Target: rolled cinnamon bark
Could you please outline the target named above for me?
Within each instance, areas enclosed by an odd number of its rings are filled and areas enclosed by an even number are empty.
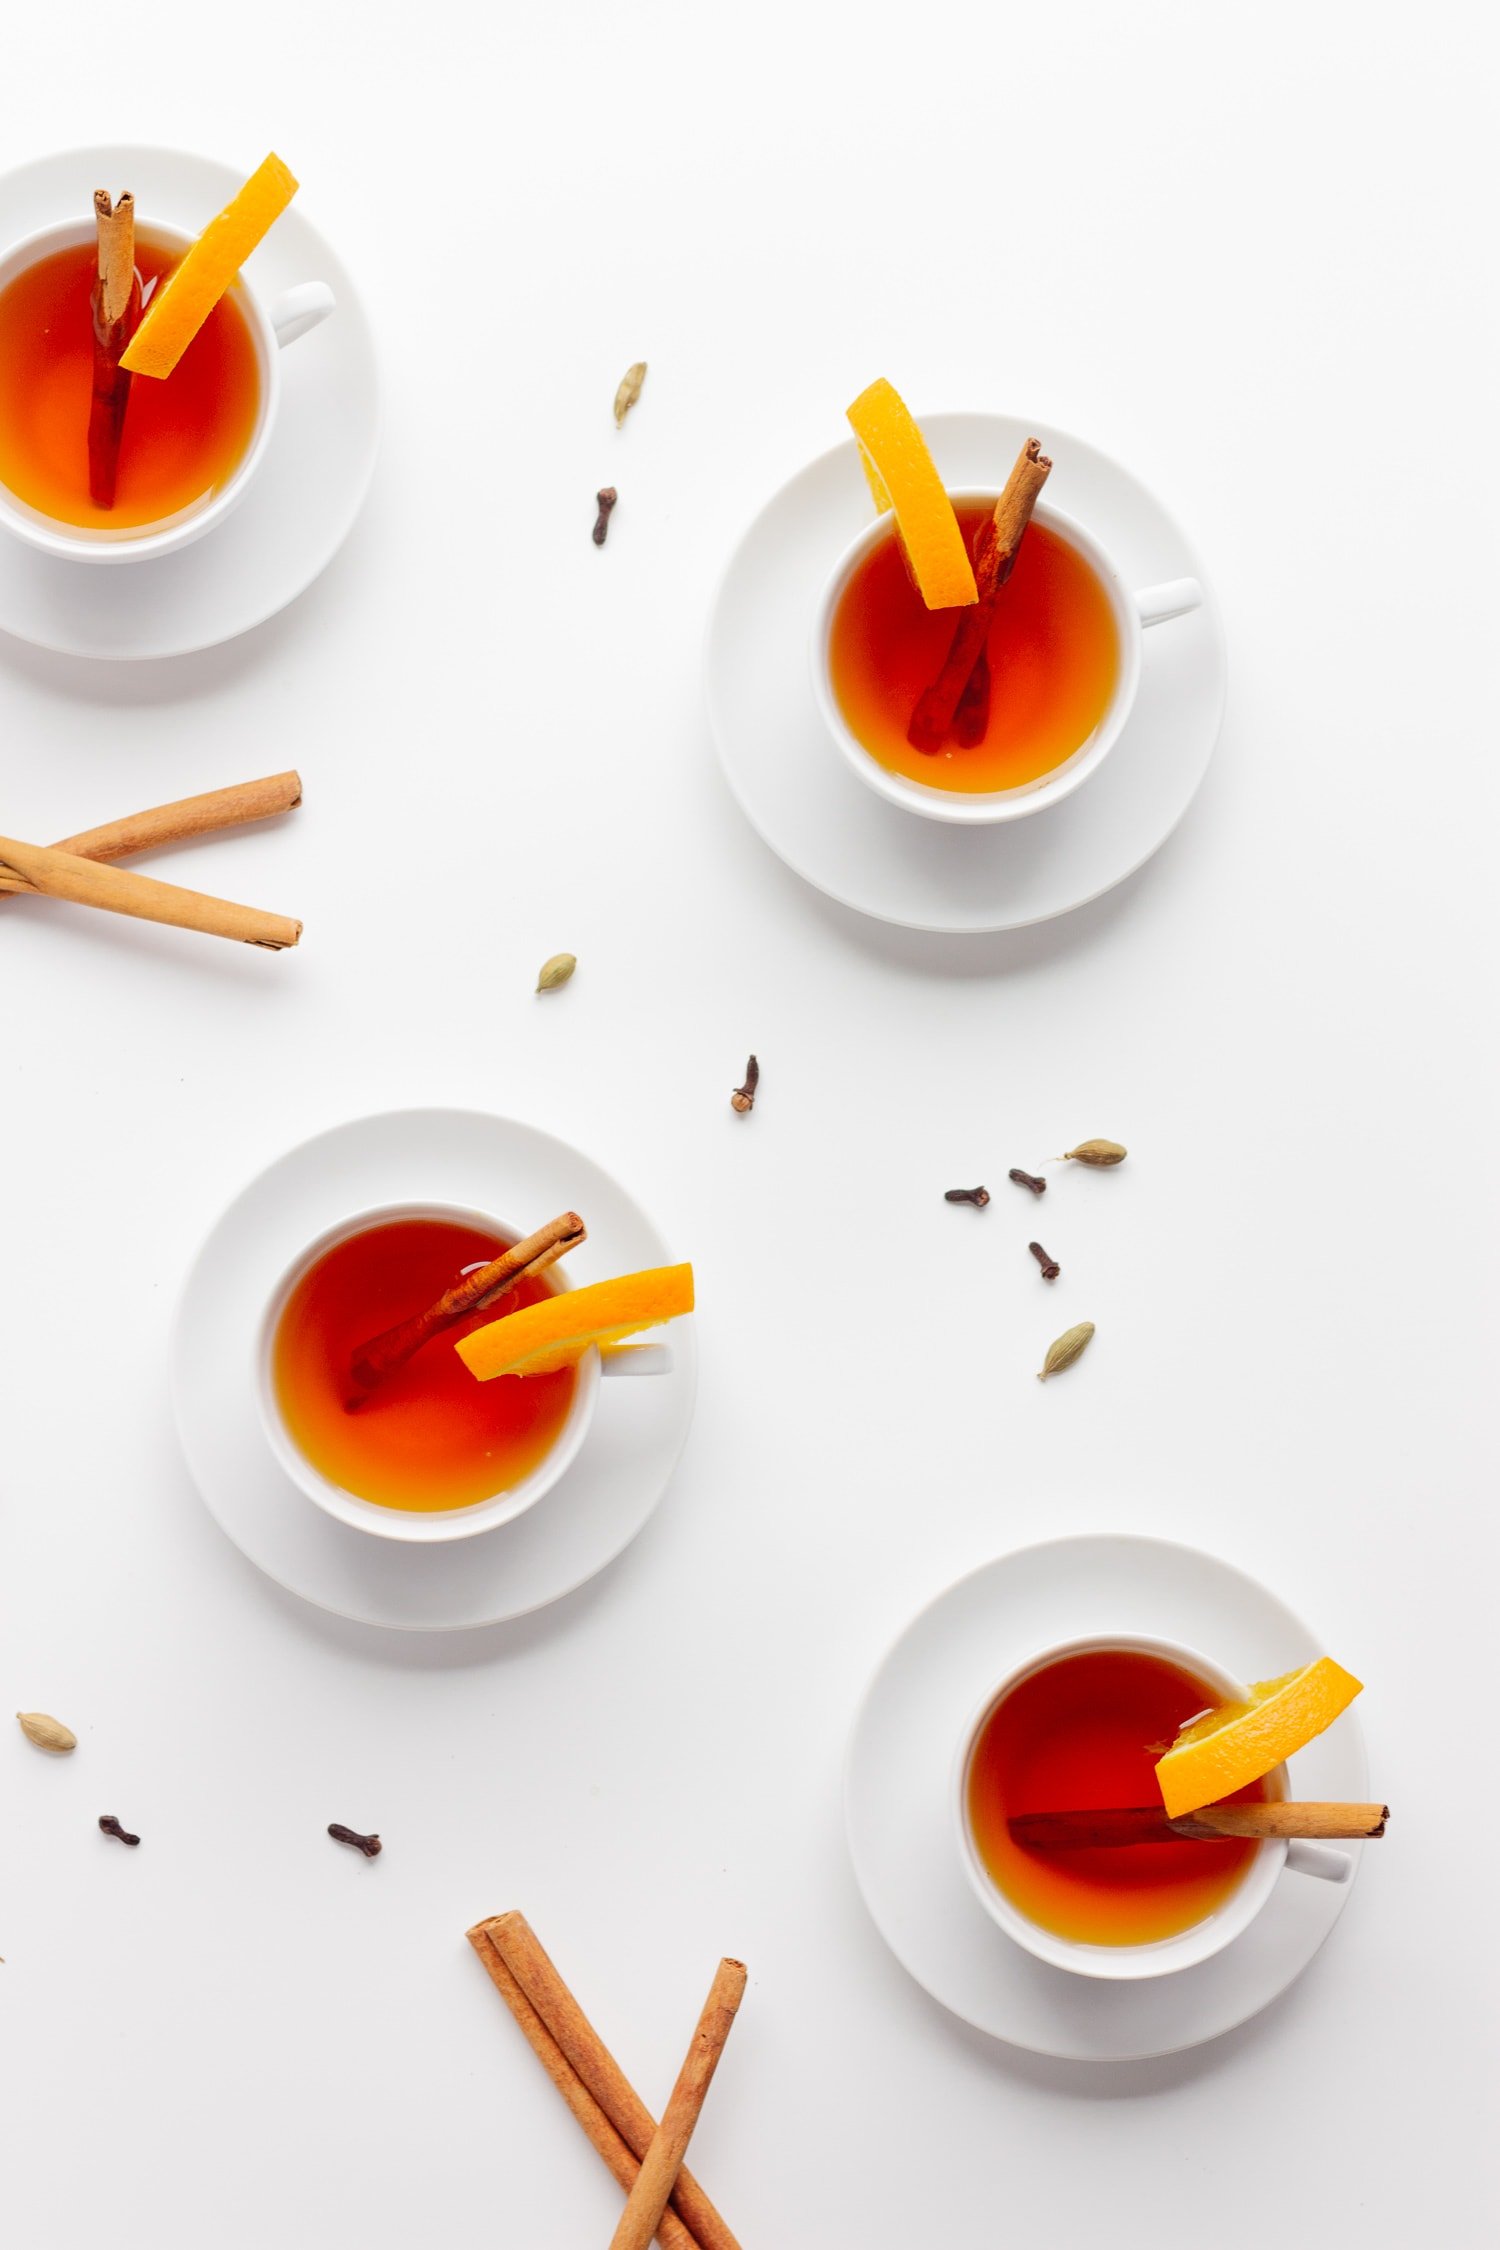
[[[171,885],[58,850],[0,837],[0,876],[19,878],[13,887],[139,919],[190,929],[275,950],[295,947],[301,935],[301,922]]]
[[[1161,1806],[1068,1810],[1017,1816],[1007,1822],[1012,1838],[1023,1847],[1040,1850],[1116,1848],[1186,1839],[1263,1838],[1358,1839],[1383,1835],[1390,1809],[1378,1804],[1288,1801],[1212,1805],[1170,1820]]]
[[[916,748],[931,755],[943,745],[980,657],[985,655],[997,598],[1010,574],[1033,510],[1052,468],[1051,460],[1041,453],[1039,439],[1027,439],[988,522],[982,524],[974,546],[978,600],[960,611],[944,666],[916,704],[908,728],[908,741]],[[966,713],[966,733],[972,732],[972,719]]]
[[[477,1925],[466,1934],[471,1945],[559,2093],[619,2185],[629,2194],[641,2169],[640,2163],[566,2059],[490,1939],[486,1925]],[[663,2211],[656,2234],[664,2250],[702,2250],[697,2239],[670,2207]]]
[[[498,1300],[524,1276],[539,1274],[585,1241],[587,1232],[578,1213],[566,1212],[452,1286],[433,1305],[357,1347],[351,1358],[350,1376],[362,1392],[372,1392],[434,1336],[472,1312]]]
[[[50,848],[99,862],[112,862],[146,851],[282,814],[295,808],[302,800],[302,786],[297,772],[288,771],[145,810],[58,841]],[[10,872],[0,872],[0,893],[17,893],[33,888]]]
[[[659,2126],[646,2153],[612,2241],[611,2250],[647,2250],[679,2176],[682,2161],[731,2030],[745,1987],[748,1975],[742,1962],[726,1958],[720,1963],[683,2064]]]
[[[643,2160],[657,2130],[654,2119],[581,2009],[522,1914],[512,1911],[482,1925],[503,1961],[583,2085],[636,2157]],[[704,2250],[740,2250],[736,2238],[692,2173],[684,2168],[678,2173],[670,2204]]]

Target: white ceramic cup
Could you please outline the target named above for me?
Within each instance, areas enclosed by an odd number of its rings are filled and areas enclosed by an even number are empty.
[[[1006,1934],[1039,1959],[1077,1974],[1118,1981],[1159,1977],[1204,1962],[1241,1934],[1266,1904],[1283,1869],[1337,1882],[1348,1881],[1353,1864],[1349,1854],[1306,1840],[1262,1839],[1238,1884],[1209,1916],[1174,1936],[1139,1944],[1103,1945],[1068,1939],[1029,1919],[996,1884],[980,1855],[969,1814],[969,1783],[974,1755],[983,1731],[996,1709],[1024,1680],[1059,1660],[1078,1655],[1118,1650],[1158,1657],[1205,1681],[1219,1701],[1244,1701],[1247,1690],[1205,1657],[1176,1643],[1133,1636],[1085,1638],[1042,1651],[1013,1670],[984,1700],[961,1738],[955,1766],[953,1797],[958,1846],[969,1881],[984,1908]],[[1283,1765],[1265,1778],[1268,1794],[1278,1799],[1286,1796],[1287,1776]]]
[[[813,687],[819,709],[834,740],[858,778],[890,803],[933,820],[975,826],[1015,820],[1060,802],[1097,771],[1123,731],[1136,698],[1140,682],[1143,628],[1195,611],[1204,599],[1198,581],[1187,577],[1133,591],[1091,533],[1056,508],[1039,503],[1032,518],[1073,547],[1100,582],[1108,598],[1118,640],[1119,668],[1114,692],[1097,726],[1066,762],[1032,782],[999,792],[969,793],[916,782],[881,765],[855,736],[844,716],[833,685],[830,662],[832,622],[851,575],[879,543],[895,534],[891,513],[882,513],[849,544],[834,566],[815,611],[811,647]],[[949,494],[955,504],[995,502],[996,492],[962,487]]]
[[[280,351],[319,324],[336,308],[333,291],[322,281],[307,282],[286,290],[266,308],[243,277],[234,285],[256,349],[260,382],[259,416],[245,453],[227,482],[204,501],[160,522],[113,531],[68,525],[44,516],[0,484],[0,523],[41,551],[64,560],[104,563],[134,562],[168,554],[198,539],[224,519],[241,500],[267,451],[278,412],[281,392]],[[68,221],[32,234],[0,256],[0,291],[43,257],[62,249],[91,246],[97,238],[94,224]],[[144,231],[183,251],[190,247],[192,236],[153,220]],[[86,429],[79,430],[80,448],[86,443]],[[154,380],[137,375],[135,383]]]
[[[669,1372],[673,1360],[665,1345],[645,1346],[607,1357],[592,1347],[580,1359],[569,1413],[549,1453],[524,1480],[489,1498],[452,1510],[414,1511],[374,1504],[328,1479],[307,1459],[288,1430],[276,1395],[273,1362],[277,1329],[293,1290],[313,1265],[338,1244],[370,1228],[405,1220],[439,1220],[485,1233],[509,1245],[522,1237],[490,1214],[451,1204],[413,1202],[367,1208],[329,1228],[294,1259],[272,1292],[257,1332],[253,1374],[260,1420],[272,1452],[283,1471],[305,1496],[341,1523],[382,1538],[411,1543],[440,1543],[466,1538],[515,1520],[536,1504],[561,1479],[584,1443],[596,1406],[601,1376],[643,1376]]]

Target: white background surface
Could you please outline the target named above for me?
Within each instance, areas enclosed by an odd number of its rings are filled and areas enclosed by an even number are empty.
[[[366,291],[388,378],[388,441],[370,506],[344,555],[298,608],[222,653],[127,673],[0,646],[4,825],[35,839],[295,761],[308,802],[282,829],[179,854],[164,872],[307,918],[302,950],[279,958],[22,901],[0,908],[4,1081],[0,1706],[53,1709],[82,1737],[65,1765],[0,1732],[0,2026],[10,2231],[25,2250],[324,2242],[563,2250],[607,2241],[619,2200],[462,1943],[469,1921],[520,1903],[649,2099],[663,2099],[718,1954],[743,1953],[753,1981],[693,2158],[750,2250],[885,2250],[929,2240],[1156,2243],[1167,2212],[1214,2213],[1217,2240],[1258,2242],[1268,2190],[1305,2233],[1478,2246],[1496,2215],[1477,2137],[1493,2106],[1493,1840],[1454,1813],[1492,1774],[1493,1445],[1477,1404],[1494,1356],[1480,1279],[1493,1248],[1487,887],[1492,857],[1494,440],[1481,143],[1495,89],[1469,8],[1299,7],[344,9],[272,1],[246,16],[148,4],[112,49],[103,7],[12,13],[0,103],[5,158],[126,135],[196,145],[249,168],[273,144]],[[1090,1528],[1136,1528],[1207,1544],[1267,1579],[1361,1676],[1376,1785],[1398,1808],[1327,1951],[1282,2005],[1214,2047],[1135,2070],[1041,2066],[960,2029],[908,1983],[864,1918],[842,1849],[839,1762],[863,1681],[914,1606],[1005,1545]],[[494,1106],[574,1137],[623,1174],[699,1271],[703,1397],[678,1483],[640,1543],[592,1589],[521,1627],[428,1644],[335,1625],[261,1581],[202,1512],[177,1457],[165,1399],[165,1325],[185,1262],[221,1204],[279,1148],[362,1109],[434,1101]],[[914,404],[1035,410],[1111,449],[1161,490],[1214,571],[1231,635],[1231,716],[1203,797],[1159,860],[1096,908],[1013,940],[926,941],[861,924],[781,871],[726,801],[700,716],[699,635],[727,543],[878,372]],[[1046,1293],[1023,1247],[1036,1214],[1003,1175],[1093,1132],[1131,1144],[1122,1174],[1059,1180],[1041,1210],[1065,1279]],[[1031,1376],[1049,1336],[1085,1315],[1100,1327],[1089,1361],[1045,1390]],[[608,418],[617,376],[643,354],[652,373],[625,435]],[[568,992],[534,1001],[535,965],[562,946],[582,962]],[[382,1830],[373,1866],[327,1843],[330,1818]],[[748,1123],[726,1101],[753,1044],[765,1079]],[[597,484],[622,492],[605,553],[587,539]],[[985,1177],[989,1212],[948,1209],[940,1190]],[[130,1855],[94,1831],[109,1808],[146,1838]]]

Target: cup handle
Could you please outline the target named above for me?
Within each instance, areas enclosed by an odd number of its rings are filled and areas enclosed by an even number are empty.
[[[330,287],[323,282],[313,281],[294,286],[277,297],[269,309],[269,319],[279,347],[283,348],[309,332],[318,325],[335,309],[336,299]]]
[[[1353,1860],[1348,1854],[1306,1839],[1291,1839],[1288,1844],[1286,1865],[1290,1870],[1337,1883],[1347,1883],[1353,1871]]]
[[[671,1373],[674,1363],[670,1345],[662,1344],[622,1345],[600,1351],[601,1374],[606,1377],[639,1377]]]
[[[1204,598],[1201,586],[1196,579],[1185,577],[1140,589],[1134,595],[1142,626],[1147,627],[1187,614],[1200,607]]]

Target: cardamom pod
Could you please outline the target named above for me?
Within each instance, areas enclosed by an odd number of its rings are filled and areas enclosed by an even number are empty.
[[[549,958],[540,969],[536,989],[539,993],[557,989],[570,980],[577,966],[576,957],[570,953],[559,953]]]
[[[1091,1139],[1063,1153],[1065,1160],[1075,1160],[1092,1167],[1105,1168],[1117,1165],[1125,1160],[1128,1151],[1124,1146],[1105,1139]]]
[[[50,1715],[38,1712],[17,1712],[18,1722],[29,1740],[43,1750],[60,1755],[69,1753],[76,1748],[76,1737],[71,1730]]]
[[[647,364],[643,361],[631,364],[617,389],[614,401],[614,417],[617,427],[622,426],[627,414],[640,397],[647,370]]]
[[[1077,1362],[1095,1334],[1095,1324],[1087,1321],[1071,1327],[1055,1340],[1046,1353],[1043,1367],[1037,1378],[1042,1381]]]

